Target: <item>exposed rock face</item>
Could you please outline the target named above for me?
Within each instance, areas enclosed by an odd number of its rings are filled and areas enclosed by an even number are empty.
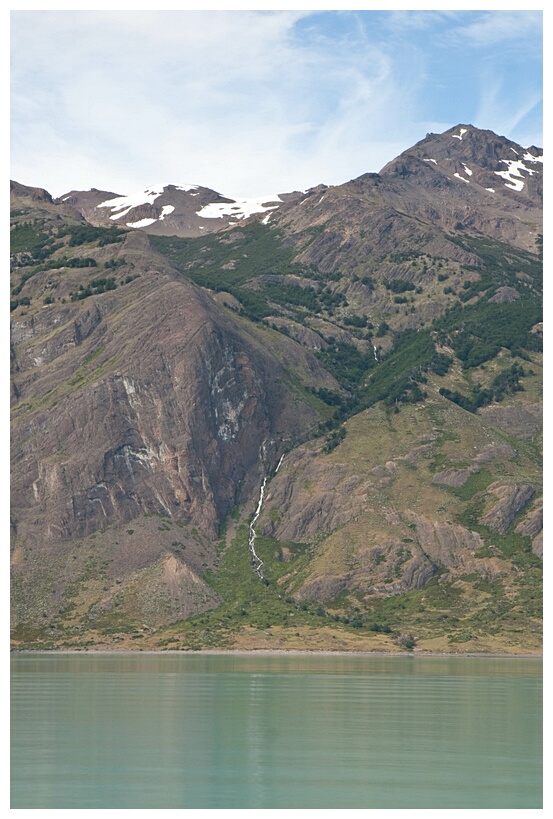
[[[433,478],[433,483],[442,484],[453,487],[458,487],[464,484],[475,470],[466,468],[467,469],[456,470],[450,468],[436,473]]]
[[[281,540],[300,542],[309,540],[324,532],[329,532],[344,524],[355,514],[361,511],[366,501],[366,489],[359,478],[347,477],[346,465],[320,463],[307,451],[299,449],[287,456],[285,466],[271,483],[267,495],[267,503],[279,510],[275,520],[263,521],[263,533]],[[311,492],[311,484],[316,484],[317,492]],[[301,482],[299,486],[295,480],[301,474]]]
[[[534,487],[527,485],[504,486],[499,483],[495,483],[488,487],[488,492],[500,499],[495,503],[491,510],[481,518],[481,522],[485,525],[501,533],[505,533],[520,510],[524,508],[531,499],[535,492]]]
[[[500,461],[506,459],[512,459],[516,454],[514,449],[506,444],[489,444],[473,458],[472,464],[468,467],[461,469],[450,468],[436,473],[433,478],[433,483],[445,485],[452,487],[458,487],[463,486],[471,475],[479,472],[483,465],[496,461]]]
[[[52,203],[52,197],[45,189],[26,186],[14,181],[10,181],[10,197],[17,202],[21,202],[22,199],[26,199],[42,203],[43,202]]]
[[[543,558],[543,535],[542,531],[543,525],[543,500],[539,499],[533,506],[516,527],[515,531],[519,534],[532,538],[532,550],[538,557]]]
[[[192,284],[149,269],[147,255],[142,260],[142,277],[132,284],[134,295],[124,288],[97,298],[61,307],[54,322],[50,310],[16,324],[14,367],[16,374],[13,445],[17,455],[12,467],[12,509],[16,544],[36,543],[50,550],[71,549],[71,543],[105,528],[138,522],[146,515],[164,515],[186,526],[194,526],[213,543],[220,525],[236,504],[250,497],[264,473],[274,466],[283,447],[301,439],[316,422],[316,412],[289,392],[282,363],[264,348],[262,335],[245,332],[242,326],[221,313],[215,302]],[[314,384],[333,384],[316,360],[291,340],[278,341],[288,346],[288,359],[301,368],[308,359],[307,380]],[[14,571],[26,570],[23,562]]]
[[[543,407],[541,403],[531,404],[520,404],[505,405],[491,405],[480,410],[479,413],[488,421],[522,440],[526,440],[535,436],[539,436],[542,430],[542,423]]]
[[[543,536],[541,532],[532,542],[532,550],[534,554],[538,557],[543,559]]]
[[[476,571],[484,576],[492,577],[500,573],[498,566],[499,561],[491,561],[487,559],[475,558],[475,553],[481,550],[484,545],[479,534],[459,525],[453,524],[445,524],[437,520],[431,520],[423,516],[408,511],[406,517],[416,525],[417,538],[424,554],[431,560],[434,565],[458,571]]]
[[[540,499],[517,526],[515,530],[519,534],[533,538],[543,529],[543,501]]]
[[[195,521],[214,537],[219,522],[239,499],[242,483],[263,454],[269,464],[277,455],[276,431],[284,427],[288,435],[301,434],[301,424],[286,416],[285,395],[276,378],[279,365],[225,322],[189,284],[169,282],[148,297],[148,312],[142,311],[138,302],[128,316],[107,316],[98,321],[96,310],[87,308],[72,326],[90,328],[77,334],[81,344],[90,341],[79,358],[86,361],[86,353],[100,337],[106,345],[96,364],[109,371],[89,387],[71,392],[63,408],[34,413],[30,428],[21,418],[21,465],[14,477],[14,507],[29,505],[48,538],[82,536],[107,523],[131,520],[141,513],[166,513],[188,522]],[[117,353],[118,341],[109,330],[110,321],[124,322],[133,331],[126,348],[124,365]],[[70,455],[52,461],[50,454],[66,450]],[[26,399],[25,381],[20,379],[21,401]],[[310,412],[306,407],[303,419],[308,422]],[[39,378],[44,383],[48,377],[44,371]]]
[[[510,303],[519,299],[520,299],[520,295],[517,290],[513,288],[508,286],[504,286],[497,289],[496,293],[488,300],[492,303],[500,303],[498,304]]]
[[[364,549],[357,553],[354,569],[341,575],[326,574],[308,579],[297,592],[297,599],[330,600],[346,588],[353,588],[363,592],[367,597],[403,593],[423,588],[439,572],[446,572],[448,577],[453,579],[472,572],[490,582],[504,574],[505,568],[501,560],[491,553],[486,557],[476,557],[485,551],[483,542],[479,534],[459,525],[443,523],[407,510],[403,518],[405,523],[415,525],[414,536],[407,545],[405,541],[386,543],[371,549]]]
[[[328,343],[319,334],[308,328],[292,320],[280,317],[270,317],[270,323],[281,331],[289,335],[298,342],[308,349],[316,351],[324,350],[328,348]]]

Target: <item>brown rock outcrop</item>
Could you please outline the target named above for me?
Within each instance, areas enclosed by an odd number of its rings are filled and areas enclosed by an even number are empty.
[[[137,248],[134,259],[142,274],[132,291],[124,288],[76,303],[57,306],[21,321],[14,347],[14,366],[18,369],[13,412],[12,509],[16,547],[30,545],[59,555],[72,552],[74,542],[96,532],[140,520],[146,515],[162,515],[185,526],[195,527],[210,541],[213,554],[219,526],[236,504],[253,496],[262,477],[274,466],[283,448],[303,439],[317,422],[316,411],[287,386],[287,373],[281,361],[264,347],[262,330],[245,331],[241,322],[224,313],[209,296],[186,280],[177,280],[153,267],[143,248]],[[278,352],[314,386],[334,384],[312,355],[293,341],[280,336]],[[13,570],[23,576],[29,567],[22,559]],[[132,235],[132,244],[147,239]],[[183,579],[188,569],[179,569]]]
[[[489,512],[480,518],[480,522],[489,527],[501,533],[505,533],[518,513],[531,499],[535,493],[534,487],[530,485],[518,485],[510,486],[494,483],[488,487],[488,492],[500,499]]]
[[[479,414],[488,422],[523,440],[529,439],[540,434],[542,430],[543,405],[541,403],[529,404],[493,405],[479,409]]]

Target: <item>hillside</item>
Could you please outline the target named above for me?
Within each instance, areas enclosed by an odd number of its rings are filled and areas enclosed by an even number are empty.
[[[541,471],[542,299],[542,154],[489,132],[460,124],[441,135],[430,135],[382,169],[339,186],[315,188],[248,205],[197,186],[168,185],[127,198],[108,191],[71,192],[57,200],[41,189],[12,182],[11,255],[12,369],[12,644],[19,648],[89,647],[192,648],[209,647],[532,652],[541,651],[542,475]]]

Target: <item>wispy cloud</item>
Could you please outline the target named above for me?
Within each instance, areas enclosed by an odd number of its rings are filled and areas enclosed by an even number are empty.
[[[452,37],[456,38],[476,47],[485,47],[503,44],[507,42],[524,47],[529,38],[540,42],[542,34],[543,16],[541,11],[519,11],[485,12],[478,14],[477,18],[465,25],[458,25],[452,32]]]
[[[482,73],[481,81],[479,103],[474,121],[480,125],[489,121],[493,121],[495,131],[503,135],[510,135],[536,107],[540,106],[543,99],[539,89],[529,89],[522,95],[513,95],[513,89],[504,82],[502,78],[496,75],[489,68]],[[525,143],[521,137],[521,142]]]
[[[394,91],[387,59],[377,49],[351,50],[351,42],[325,38],[298,41],[293,26],[309,13],[285,12],[266,14],[243,12],[219,13],[24,13],[15,16],[13,89],[15,162],[36,156],[35,173],[41,172],[41,156],[47,145],[54,157],[59,154],[58,175],[66,180],[85,151],[90,171],[97,160],[112,157],[109,175],[98,168],[99,179],[120,179],[119,186],[132,176],[157,173],[165,179],[179,176],[209,184],[240,186],[247,195],[253,185],[268,184],[277,166],[285,183],[293,173],[303,182],[315,168],[317,154],[324,164],[330,161],[330,152],[344,147],[354,149],[364,126],[366,140]]]
[[[396,154],[420,138],[426,121],[445,121],[445,127],[469,118],[464,101],[454,121],[432,104],[436,83],[448,84],[444,71],[436,78],[432,62],[433,38],[443,43],[446,34],[454,35],[460,49],[468,43],[484,43],[493,18],[453,12],[396,13],[283,11],[73,12],[15,12],[12,17],[12,174],[23,183],[46,186],[55,195],[74,187],[100,187],[126,193],[134,187],[159,182],[201,183],[233,195],[255,195],[322,183],[338,183],[363,172],[377,170]],[[512,111],[522,111],[521,100],[512,100]],[[503,38],[507,36],[508,18],[502,19]],[[498,108],[499,93],[491,102]]]

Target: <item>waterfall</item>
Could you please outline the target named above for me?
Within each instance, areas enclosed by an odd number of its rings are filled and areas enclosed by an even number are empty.
[[[373,346],[374,354],[374,358],[377,363],[379,363],[379,361],[377,355],[377,348],[374,344]]]
[[[261,486],[260,494],[257,508],[249,528],[249,539],[248,543],[254,569],[259,578],[262,580],[264,579],[261,569],[263,562],[256,553],[254,544],[256,536],[255,528],[255,524],[260,514],[262,507],[267,477],[265,477]]]
[[[261,580],[265,580],[261,568],[263,566],[263,562],[257,554],[255,550],[255,541],[256,537],[255,526],[256,522],[260,515],[263,503],[265,490],[267,482],[267,476],[264,477],[261,487],[258,504],[256,510],[249,527],[249,535],[248,544],[254,570]],[[276,475],[284,459],[284,453],[278,463],[274,473]]]

